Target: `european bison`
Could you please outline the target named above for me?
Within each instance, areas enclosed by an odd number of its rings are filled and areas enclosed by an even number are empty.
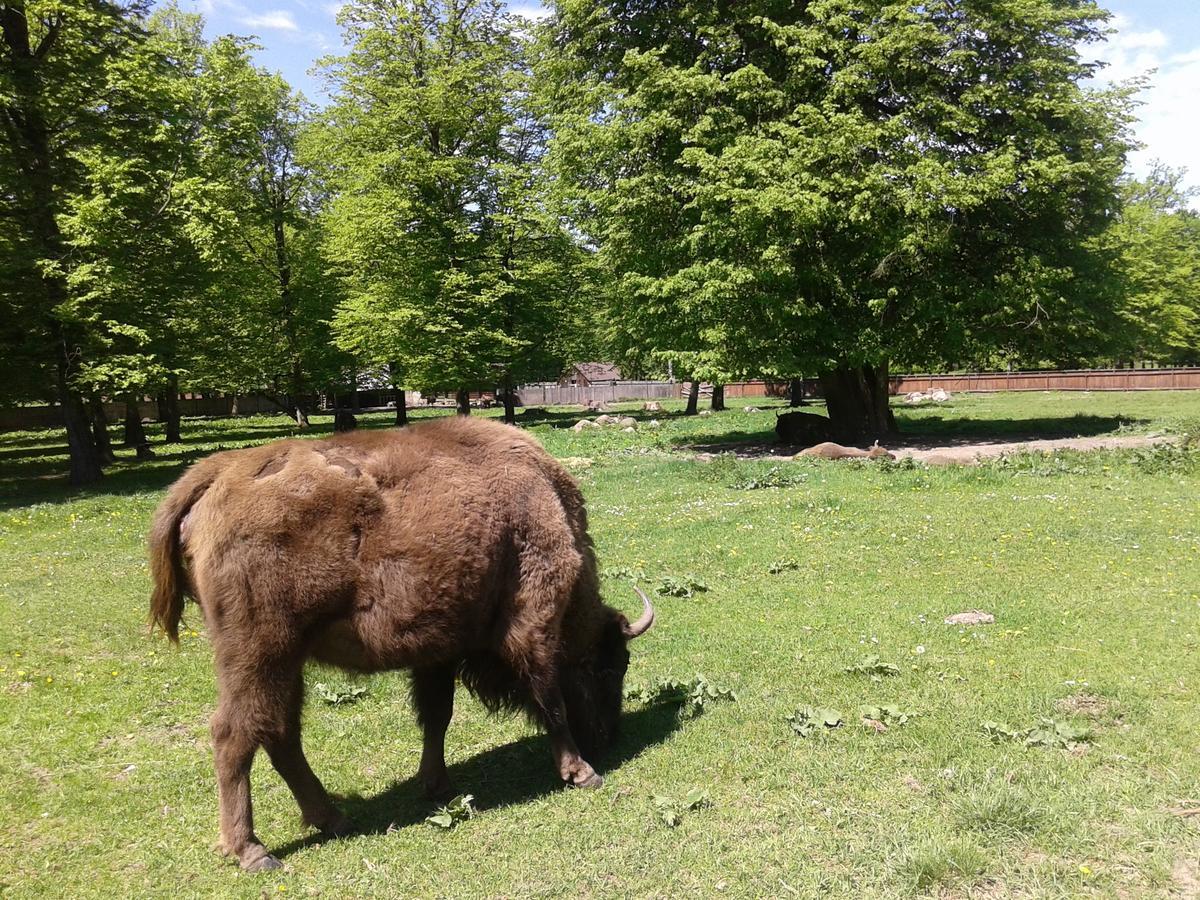
[[[850,459],[854,458],[895,460],[896,456],[885,449],[876,441],[870,450],[865,451],[858,448],[845,446],[832,442],[823,442],[807,448],[796,454],[796,458],[807,457],[815,457],[830,460]]]
[[[296,797],[305,822],[336,835],[349,827],[305,759],[301,745],[302,667],[307,659],[365,672],[408,667],[412,673],[412,697],[425,736],[418,775],[431,796],[449,792],[443,741],[451,716],[456,677],[490,709],[522,709],[548,731],[559,774],[568,784],[594,788],[603,782],[585,758],[603,749],[616,732],[629,653],[625,644],[651,627],[655,613],[642,591],[643,615],[634,623],[602,603],[583,499],[573,478],[529,436],[509,426],[458,417],[396,431],[355,432],[325,440],[292,440],[216,454],[199,462],[174,484],[156,514],[149,539],[153,584],[152,619],[176,642],[186,593],[198,601],[211,637],[220,697],[211,727],[219,791],[221,847],[252,871],[279,866],[253,832],[249,772],[260,744]]]

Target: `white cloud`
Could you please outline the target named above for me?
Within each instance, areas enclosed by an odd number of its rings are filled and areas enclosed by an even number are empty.
[[[1112,23],[1117,30],[1099,50],[1100,59],[1107,64],[1101,77],[1108,82],[1118,82],[1143,75],[1160,65],[1162,52],[1169,43],[1167,36],[1160,30],[1138,31],[1129,20],[1122,16],[1115,16]]]
[[[522,2],[520,3],[511,3],[508,8],[511,13],[530,19],[537,20],[548,17],[552,11],[539,3]]]
[[[1101,81],[1113,83],[1141,76],[1146,77],[1146,85],[1138,97],[1136,136],[1145,147],[1132,155],[1130,162],[1135,174],[1145,175],[1156,160],[1172,167],[1188,169],[1188,183],[1200,186],[1200,116],[1195,112],[1200,98],[1200,47],[1174,48],[1170,37],[1158,29],[1139,30],[1134,21],[1123,16],[1115,16],[1112,23],[1116,31],[1105,44],[1094,49],[1098,58],[1109,65],[1098,76]]]
[[[239,22],[251,28],[258,28],[283,31],[298,31],[299,27],[290,11],[282,10],[276,10],[258,14],[250,14],[239,17]]]

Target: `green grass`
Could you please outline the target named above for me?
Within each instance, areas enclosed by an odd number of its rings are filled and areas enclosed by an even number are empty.
[[[358,701],[333,704],[310,695],[305,734],[310,761],[362,832],[324,844],[300,825],[292,797],[263,757],[254,768],[256,831],[287,865],[281,873],[249,877],[214,853],[216,804],[206,725],[215,698],[208,646],[194,608],[179,651],[145,632],[148,587],[142,537],[162,490],[187,461],[212,450],[291,434],[285,419],[186,422],[185,440],[144,466],[122,460],[100,487],[67,490],[57,433],[0,434],[0,894],[6,896],[507,896],[903,896],[923,893],[998,896],[1169,896],[1173,864],[1200,852],[1197,823],[1169,810],[1197,796],[1200,775],[1197,641],[1200,634],[1200,467],[1195,450],[1043,455],[969,469],[762,460],[698,462],[680,447],[769,439],[773,414],[736,411],[690,420],[668,413],[660,430],[570,432],[567,412],[531,415],[533,433],[576,472],[586,493],[608,601],[636,612],[629,574],[651,586],[704,585],[689,596],[658,595],[659,624],[634,646],[629,685],[704,675],[738,700],[708,703],[697,716],[631,700],[621,743],[597,765],[608,778],[601,792],[559,790],[546,741],[517,719],[492,719],[461,691],[447,743],[452,778],[476,799],[479,814],[447,831],[423,823],[432,810],[412,781],[421,745],[401,672],[361,679],[315,668],[308,676],[338,694],[363,685]],[[929,434],[1188,430],[1200,416],[1198,393],[958,396],[949,407],[898,411],[904,428]],[[1091,741],[1066,750],[989,738],[984,721],[1022,731],[1046,717],[1091,727]],[[843,726],[800,737],[786,719],[801,704],[843,711]],[[858,706],[896,704],[916,715],[881,734],[858,723]],[[684,798],[694,787],[707,790],[712,805],[684,811],[676,828],[665,823],[655,797]],[[973,607],[995,613],[996,625],[973,629],[943,626],[944,616]],[[895,676],[845,673],[871,654],[900,668]]]

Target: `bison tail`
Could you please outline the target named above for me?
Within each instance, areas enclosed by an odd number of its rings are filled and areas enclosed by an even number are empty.
[[[191,469],[175,483],[156,511],[148,538],[150,574],[153,586],[150,609],[151,627],[157,626],[165,632],[172,642],[178,643],[178,634],[184,608],[184,595],[188,589],[188,580],[183,561],[180,528],[183,519],[212,483],[217,472],[212,466],[198,465]]]

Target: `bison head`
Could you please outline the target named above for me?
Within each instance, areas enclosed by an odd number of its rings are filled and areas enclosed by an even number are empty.
[[[622,613],[608,607],[604,608],[604,621],[597,640],[587,655],[564,670],[563,687],[570,729],[582,754],[587,758],[594,758],[605,750],[616,736],[623,699],[623,683],[629,661],[628,642],[646,632],[653,624],[655,613],[649,598],[636,585],[635,590],[643,601],[643,615],[631,624]]]

